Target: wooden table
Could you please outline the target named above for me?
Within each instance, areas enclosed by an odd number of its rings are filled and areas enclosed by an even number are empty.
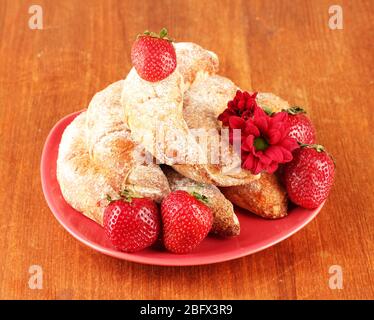
[[[330,1],[166,1],[156,5],[154,1],[36,1],[43,9],[43,30],[31,30],[28,25],[30,1],[2,0],[0,4],[0,273],[0,298],[45,299],[280,299],[374,299],[373,251],[374,175],[373,113],[374,85],[374,1],[338,1],[343,9],[343,30],[331,30],[328,26]],[[66,114],[86,107],[94,93],[126,75],[131,65],[130,48],[136,34],[145,29],[157,30],[167,25],[173,37],[181,41],[193,41],[216,52],[220,56],[221,73],[231,78],[242,88],[273,92],[295,104],[307,107],[318,131],[319,140],[335,156],[337,167],[335,186],[321,214],[304,229],[289,239],[262,252],[229,262],[206,266],[173,268],[141,265],[111,258],[95,252],[77,241],[66,232],[53,217],[42,195],[39,169],[41,152],[46,136],[53,125]],[[31,290],[28,285],[30,265],[40,265],[44,270],[43,290]],[[330,265],[341,265],[343,273],[343,289],[332,290],[328,286]]]

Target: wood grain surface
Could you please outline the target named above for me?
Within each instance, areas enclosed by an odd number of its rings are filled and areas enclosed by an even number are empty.
[[[38,0],[44,11],[44,30],[32,30],[28,27],[29,7],[35,2],[26,0],[0,0],[0,299],[7,299],[311,299],[374,299],[373,251],[374,177],[373,110],[374,88],[374,1],[279,1],[119,1]],[[305,228],[287,240],[262,252],[226,263],[195,267],[155,267],[120,261],[100,254],[78,242],[61,227],[48,208],[41,189],[39,166],[43,144],[50,129],[63,116],[87,106],[94,93],[127,74],[130,67],[130,50],[135,34],[146,29],[159,30],[165,25],[176,40],[196,42],[218,53],[221,63],[221,73],[231,78],[242,88],[274,92],[292,103],[307,107],[318,131],[318,139],[334,155],[337,165],[335,186],[321,214]],[[29,265],[41,265],[44,272],[43,290],[31,290],[28,285]],[[343,30],[330,30],[328,9],[334,3],[343,7]],[[330,265],[341,265],[343,272],[343,290],[333,290],[328,287]]]

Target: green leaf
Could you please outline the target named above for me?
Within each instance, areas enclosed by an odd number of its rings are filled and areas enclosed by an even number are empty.
[[[166,28],[162,28],[160,31],[159,36],[161,39],[167,36],[168,32]]]
[[[128,202],[130,202],[135,198],[142,198],[142,196],[134,192],[127,189],[124,189],[124,190],[120,192],[120,197],[124,200]]]
[[[270,108],[266,106],[262,107],[262,108],[267,115],[272,116],[274,113],[271,108]]]
[[[207,198],[206,196],[194,191],[193,193],[192,191],[192,196],[193,196],[198,200],[205,204],[208,204],[209,202],[208,196]]]
[[[297,106],[293,106],[293,107],[286,109],[282,110],[292,115],[295,115],[301,113],[306,113],[306,111],[301,107]]]
[[[314,149],[318,152],[325,152],[325,150],[324,146],[317,144],[303,144],[305,143],[298,142],[299,146],[302,148],[310,148]]]

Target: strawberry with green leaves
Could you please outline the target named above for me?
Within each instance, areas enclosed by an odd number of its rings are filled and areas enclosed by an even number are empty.
[[[316,208],[326,200],[333,184],[335,169],[334,161],[321,145],[311,145],[301,144],[301,148],[297,149],[293,154],[293,160],[285,165],[282,178],[288,194],[289,199],[294,203],[302,207],[310,209]]]
[[[168,36],[167,30],[164,27],[159,34],[152,32],[146,31],[142,34],[138,36],[132,47],[131,56],[132,63],[138,74],[141,78],[147,81],[154,82],[161,81],[170,75],[176,68],[177,64],[176,53],[172,41]]]
[[[310,119],[306,115],[305,110],[299,107],[293,107],[285,110],[288,114],[288,120],[287,120],[289,127],[289,132],[288,136],[294,138],[299,142],[305,144],[316,144],[316,132],[314,127]]]
[[[185,191],[179,190],[172,192],[162,200],[161,211],[163,227],[163,239],[166,249],[175,253],[189,253],[197,247],[207,235],[211,229],[213,221],[213,214],[210,208],[205,203],[207,198],[197,193],[192,195]]]
[[[114,200],[109,197],[109,204],[105,210],[104,215],[104,228],[107,236],[117,250],[127,252],[136,252],[152,245],[157,239],[160,232],[160,220],[158,208],[155,202],[148,198],[137,197],[126,190],[121,194],[119,199]]]

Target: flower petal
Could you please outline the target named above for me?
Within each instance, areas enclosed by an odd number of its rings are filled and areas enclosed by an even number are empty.
[[[276,114],[272,116],[272,122],[274,123],[283,122],[287,121],[288,116],[287,112],[280,112],[276,113]]]
[[[279,147],[283,154],[283,159],[282,163],[290,162],[293,158],[292,153],[288,150],[282,147]]]
[[[279,146],[271,145],[265,151],[265,155],[274,161],[279,163],[283,161],[283,153]]]
[[[287,137],[280,142],[280,146],[281,146],[286,149],[292,152],[294,150],[298,148],[299,148],[299,144],[297,143],[296,139],[289,137]]]
[[[229,119],[229,124],[230,128],[235,129],[240,129],[244,128],[245,124],[245,120],[237,116],[231,116]]]
[[[257,154],[259,156],[260,160],[263,164],[267,166],[271,164],[269,163],[272,163],[272,159],[267,156],[262,152],[261,151],[261,155],[259,155],[258,151]]]
[[[245,108],[246,104],[244,99],[241,99],[238,103],[237,105],[239,110],[241,110],[241,111]]]
[[[262,163],[256,158],[254,161],[253,167],[252,168],[252,172],[253,174],[257,174],[261,173],[262,170],[263,172],[263,167],[264,167]]]
[[[262,108],[256,105],[254,109],[254,118],[263,117],[268,117],[270,118],[265,112]]]
[[[246,121],[246,125],[244,130],[244,134],[247,135],[254,135],[256,137],[260,136],[260,132],[258,128],[254,125],[252,121]]]
[[[265,133],[267,131],[268,127],[268,120],[266,116],[255,116],[253,120],[255,125],[257,126],[260,131],[260,132]]]
[[[277,130],[271,129],[273,130],[269,130],[267,135],[268,141],[271,144],[276,144],[280,141],[281,137],[281,134],[279,130]]]
[[[244,169],[248,169],[246,170],[252,171],[252,169],[254,161],[254,156],[251,154],[249,154],[245,159],[242,165]]]
[[[254,150],[254,145],[253,145],[255,136],[251,135],[247,137],[246,137],[243,142],[241,146],[241,149],[246,151],[251,152]]]
[[[278,168],[278,164],[277,162],[273,162],[268,166],[267,167],[267,172],[270,174],[274,173]]]

